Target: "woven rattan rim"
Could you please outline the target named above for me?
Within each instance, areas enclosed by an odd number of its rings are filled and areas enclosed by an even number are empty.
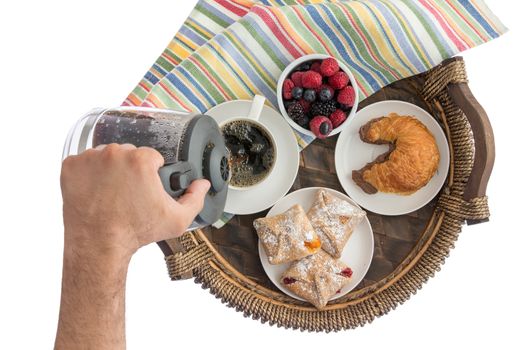
[[[464,190],[472,171],[474,159],[474,140],[469,122],[465,114],[454,103],[448,92],[449,84],[468,83],[463,59],[454,59],[440,65],[425,74],[425,84],[421,94],[436,117],[440,119],[448,137],[451,150],[451,162],[449,178],[438,199],[438,204],[419,244],[398,268],[386,278],[371,286],[352,293],[329,304],[325,310],[319,311],[312,307],[259,285],[238,272],[219,254],[201,231],[190,232],[167,244],[182,246],[183,250],[165,257],[170,276],[173,280],[191,276],[224,303],[249,317],[281,327],[320,332],[338,331],[362,326],[387,313],[406,301],[421,288],[423,284],[437,272],[448,256],[466,220],[483,220],[489,217],[487,197],[480,197],[467,201],[463,199]]]

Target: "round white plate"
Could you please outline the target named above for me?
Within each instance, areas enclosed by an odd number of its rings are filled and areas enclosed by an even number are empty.
[[[450,161],[449,147],[446,136],[439,124],[429,113],[417,106],[403,101],[392,101],[379,102],[368,106],[359,111],[340,135],[335,149],[335,162],[338,179],[348,195],[361,206],[373,212],[383,215],[403,215],[414,211],[424,206],[439,193],[447,177]],[[388,151],[388,145],[374,145],[363,142],[360,138],[359,131],[360,127],[372,119],[387,115],[393,112],[402,115],[408,115],[413,116],[422,122],[434,136],[440,153],[440,160],[437,172],[426,186],[411,195],[406,196],[379,192],[371,195],[364,192],[352,179],[352,171],[360,169],[368,163],[373,161],[380,155]]]
[[[330,300],[336,299],[345,295],[355,288],[361,281],[367,272],[372,261],[374,249],[374,238],[371,226],[367,217],[357,226],[344,249],[340,260],[349,266],[353,271],[351,282],[341,289],[341,292],[333,296]],[[317,187],[311,187],[298,190],[289,194],[277,202],[268,213],[267,216],[272,216],[280,214],[287,210],[295,204],[301,205],[306,212],[310,209],[315,199],[316,192],[320,189],[324,189],[335,196],[347,201],[357,206],[357,204],[344,194],[332,189]],[[274,284],[284,293],[294,298],[305,301],[303,299],[285,288],[281,285],[280,280],[283,273],[289,268],[292,263],[273,265],[269,264],[268,257],[259,239],[258,247],[260,259],[264,269],[267,275]]]
[[[233,214],[244,215],[256,213],[269,208],[289,191],[295,180],[299,167],[299,150],[296,137],[291,128],[282,116],[274,109],[265,105],[259,120],[270,132],[275,140],[277,152],[276,161],[273,171],[260,185],[248,189],[240,190],[229,188],[225,208],[225,212]],[[214,118],[219,124],[233,117],[240,117],[248,115],[252,104],[252,100],[236,100],[223,103],[209,110],[205,113]]]

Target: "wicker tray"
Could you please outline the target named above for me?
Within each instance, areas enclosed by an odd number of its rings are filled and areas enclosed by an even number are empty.
[[[368,213],[375,237],[375,251],[370,270],[357,288],[345,296],[330,302],[325,311],[319,311],[307,303],[289,297],[278,290],[266,276],[258,256],[257,237],[252,225],[254,219],[265,215],[266,211],[253,215],[236,217],[220,230],[209,228],[188,233],[179,238],[159,243],[165,255],[170,277],[174,280],[192,278],[225,303],[248,316],[286,328],[327,332],[353,328],[363,325],[388,312],[408,299],[438,270],[451,250],[464,223],[472,224],[487,221],[489,214],[485,192],[494,161],[494,144],[492,130],[486,115],[469,90],[463,60],[457,57],[445,61],[437,67],[423,74],[396,82],[363,101],[359,107],[364,107],[377,101],[395,99],[411,102],[429,111],[440,123],[446,132],[451,150],[451,165],[448,179],[439,195],[425,207],[408,215],[391,217]],[[334,150],[337,138],[333,137],[325,141],[317,140],[302,152],[299,174],[291,191],[305,187],[318,186],[329,187],[343,192],[335,173]]]

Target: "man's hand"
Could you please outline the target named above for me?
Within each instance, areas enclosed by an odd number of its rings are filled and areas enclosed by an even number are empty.
[[[204,197],[209,188],[209,182],[205,180],[194,181],[184,195],[177,202],[167,194],[161,183],[158,170],[165,162],[160,153],[151,148],[112,144],[87,151],[79,155],[67,158],[63,163],[61,181],[64,205],[64,222],[66,234],[66,246],[93,249],[101,253],[117,253],[131,256],[141,246],[181,235],[192,222],[197,214],[202,210]]]
[[[181,235],[202,209],[204,197],[210,186],[207,180],[194,181],[178,202],[166,194],[157,171],[165,163],[161,154],[150,148],[137,148],[131,145],[120,145],[112,144],[84,152],[80,155],[67,158],[63,163],[61,179],[64,207],[64,260],[60,314],[55,349],[125,349],[124,307],[127,267],[133,253],[143,245]]]

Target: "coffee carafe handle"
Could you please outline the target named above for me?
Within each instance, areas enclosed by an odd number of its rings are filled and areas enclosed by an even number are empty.
[[[187,162],[178,162],[173,164],[165,165],[159,169],[159,175],[161,179],[162,184],[164,188],[170,196],[174,198],[178,198],[183,195],[185,191],[190,185],[192,181],[196,180],[196,174],[195,170],[191,164]]]

